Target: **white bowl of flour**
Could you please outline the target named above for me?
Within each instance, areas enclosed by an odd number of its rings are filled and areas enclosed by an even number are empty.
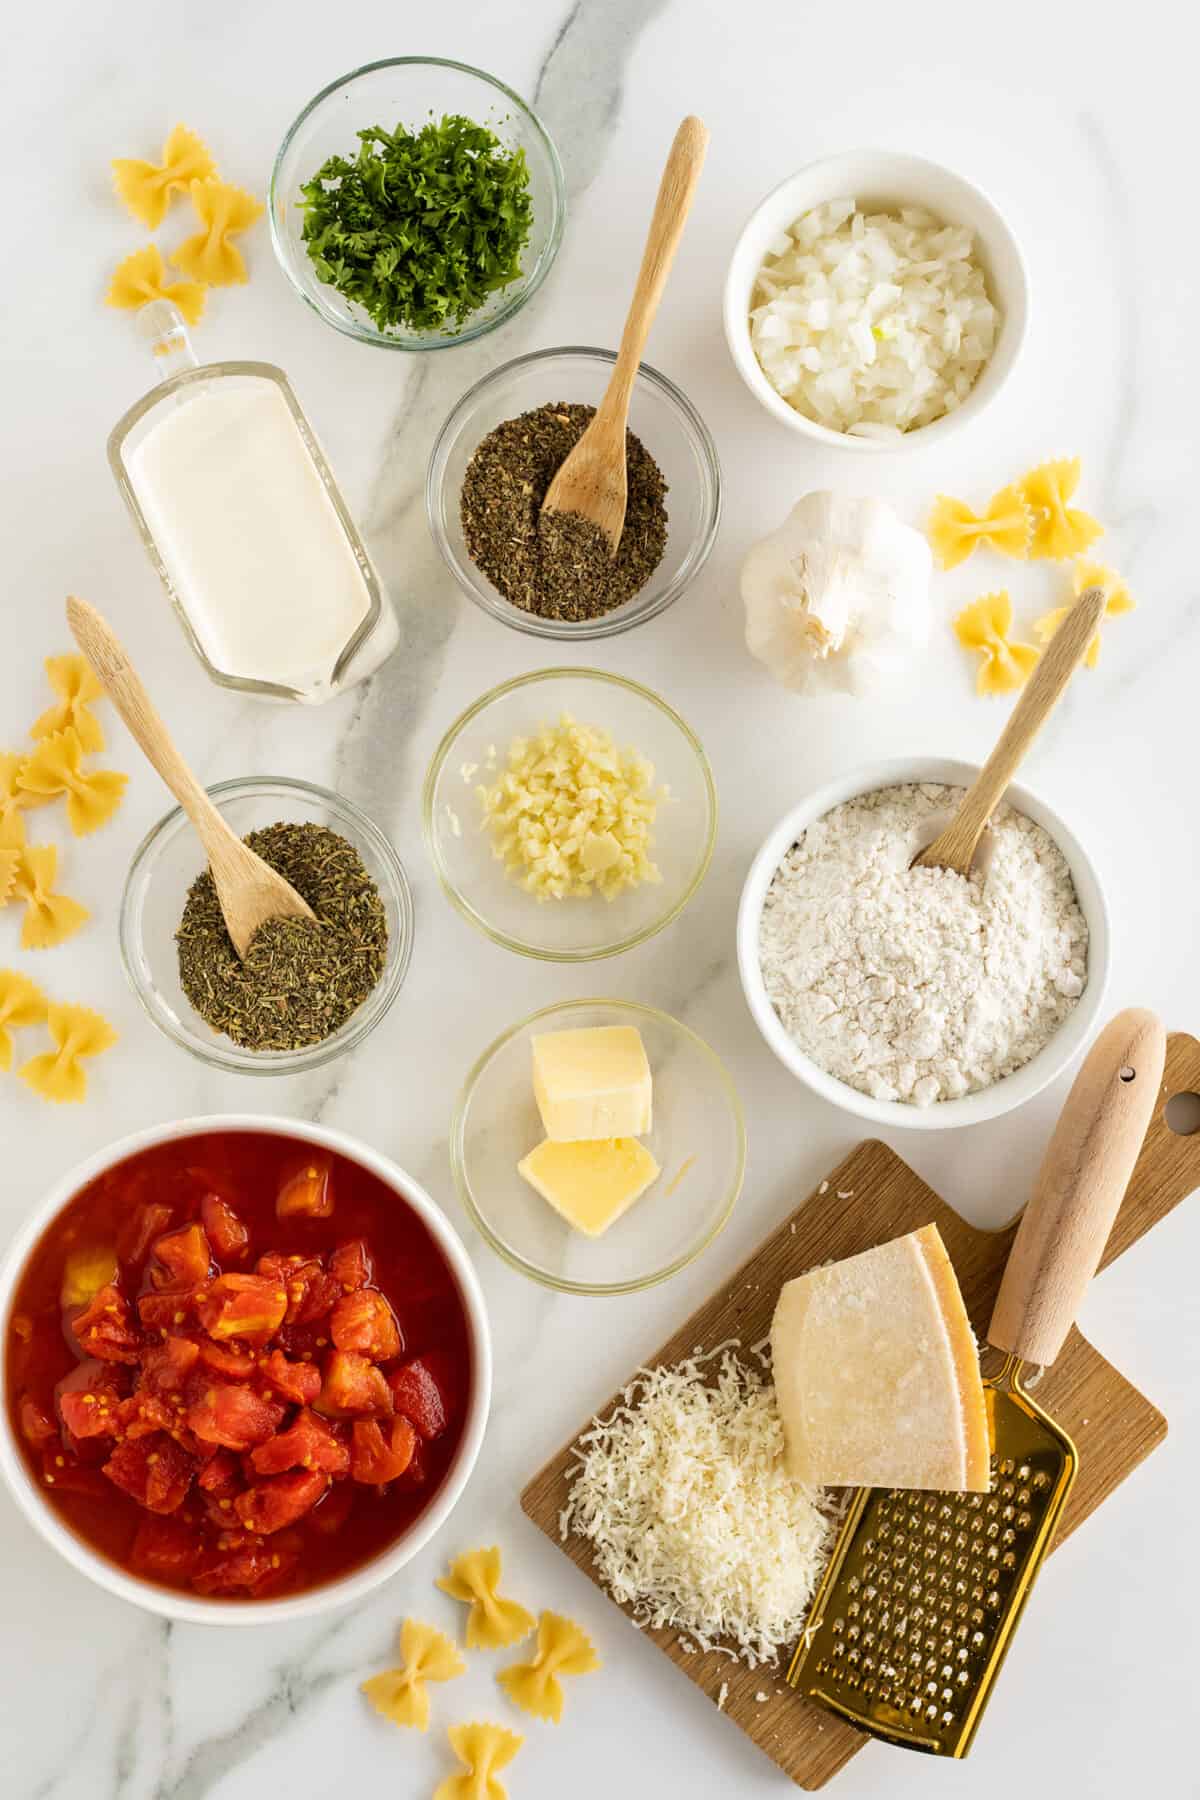
[[[939,1130],[996,1117],[1024,1103],[1060,1074],[1088,1042],[1103,1004],[1109,969],[1110,929],[1102,888],[1092,860],[1060,817],[1027,788],[1013,785],[981,848],[970,884],[943,871],[908,869],[912,856],[938,833],[978,768],[953,758],[896,759],[859,769],[816,790],[781,819],[754,859],[743,890],[738,917],[738,960],[743,989],[759,1030],[780,1061],[823,1098],[878,1125]]]

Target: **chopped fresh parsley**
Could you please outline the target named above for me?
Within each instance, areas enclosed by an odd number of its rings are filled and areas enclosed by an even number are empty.
[[[529,238],[533,216],[525,151],[507,149],[491,130],[460,115],[448,115],[413,131],[399,124],[392,133],[376,126],[358,132],[361,146],[356,157],[331,156],[303,187],[304,239],[317,277],[363,307],[381,332],[404,328],[415,331],[451,330],[462,325],[495,292],[521,276],[520,252]]]

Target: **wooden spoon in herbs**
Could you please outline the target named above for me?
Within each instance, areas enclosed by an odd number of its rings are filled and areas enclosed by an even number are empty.
[[[543,500],[541,520],[543,534],[555,531],[571,537],[582,531],[606,540],[610,557],[617,554],[625,521],[627,501],[626,431],[634,384],[645,343],[656,314],[693,197],[710,136],[700,119],[689,115],[677,130],[664,170],[636,284],[609,384],[590,424],[558,470]]]
[[[204,847],[226,928],[239,957],[244,958],[252,938],[266,922],[277,919],[314,920],[315,914],[296,889],[234,833],[182,758],[119,640],[101,614],[88,603],[72,595],[67,601],[67,619],[76,640],[137,743],[191,821]]]

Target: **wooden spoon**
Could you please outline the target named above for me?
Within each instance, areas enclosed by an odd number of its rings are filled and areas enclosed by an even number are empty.
[[[636,284],[610,381],[592,421],[558,470],[543,501],[542,510],[583,515],[605,534],[613,557],[617,554],[625,520],[627,500],[626,430],[635,377],[684,226],[709,141],[709,132],[699,119],[689,115],[678,128],[664,170]]]
[[[296,890],[240,839],[223,818],[180,755],[123,648],[102,615],[88,603],[70,595],[65,608],[73,636],[138,744],[192,823],[206,852],[226,927],[239,956],[244,956],[254,933],[269,920],[277,918],[314,919],[313,912]]]
[[[980,838],[1032,742],[1060,698],[1098,628],[1106,606],[1105,590],[1098,586],[1087,589],[1075,603],[1054,634],[1012,712],[998,742],[973,784],[967,791],[950,825],[913,859],[912,867],[945,867],[965,877],[969,875]]]

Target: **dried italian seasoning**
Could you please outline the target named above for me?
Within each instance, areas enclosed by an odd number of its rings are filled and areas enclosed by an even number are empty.
[[[209,1025],[241,1047],[257,1051],[289,1051],[319,1043],[339,1029],[375,988],[384,968],[388,939],[386,912],[379,891],[353,845],[330,829],[311,823],[279,823],[251,833],[243,840],[298,891],[315,913],[315,920],[269,920],[252,936],[245,958],[239,958],[227,931],[211,874],[207,869],[191,884],[177,936],[181,985],[190,1003]]]
[[[594,416],[594,406],[561,402],[549,404],[498,425],[478,444],[464,475],[460,512],[467,552],[480,571],[513,605],[542,618],[572,621],[595,620],[622,604],[644,587],[662,559],[667,541],[666,481],[652,456],[636,436],[626,433],[628,499],[625,524],[617,554],[612,557],[606,536],[588,520],[577,514],[541,514],[542,502],[554,476]]]

